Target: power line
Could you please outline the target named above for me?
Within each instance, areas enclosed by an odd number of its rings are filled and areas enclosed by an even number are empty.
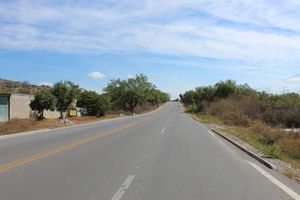
[[[258,90],[267,89],[272,88],[270,87],[275,85],[284,83],[284,82],[297,77],[300,77],[300,73],[297,74],[293,75],[285,79],[271,83],[271,84],[263,86],[263,87],[258,88]]]

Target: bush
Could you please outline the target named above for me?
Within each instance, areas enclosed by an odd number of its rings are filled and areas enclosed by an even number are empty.
[[[134,78],[130,78],[126,80],[121,80],[119,79],[111,81],[104,90],[109,98],[115,110],[121,110],[133,112],[136,106],[145,104],[150,103],[153,105],[158,105],[158,104],[166,102],[170,100],[170,96],[167,94],[157,89],[153,84],[148,81],[148,79],[145,75],[141,74]]]
[[[44,110],[46,110],[55,111],[55,106],[56,100],[55,96],[52,95],[49,90],[44,89],[35,93],[34,98],[30,103],[30,108],[33,110],[38,111],[38,114],[37,119],[41,120],[45,117],[43,116]]]
[[[264,123],[264,122],[256,120],[257,121],[252,122],[252,124],[250,128],[249,128],[253,134],[255,134],[258,139],[259,139],[261,143],[269,145],[273,145],[275,143],[283,137],[284,137],[286,133],[285,133],[279,129],[273,128]]]
[[[225,81],[221,81],[212,86],[206,86],[198,87],[194,90],[190,90],[181,95],[180,95],[182,102],[186,105],[191,105],[194,107],[193,112],[206,112],[216,116],[225,121],[226,124],[233,125],[249,126],[252,120],[260,120],[265,122],[268,124],[275,126],[281,125],[285,127],[300,127],[300,95],[296,93],[290,93],[278,95],[270,94],[263,92],[259,92],[251,88],[247,85],[237,85],[234,81],[229,80]],[[197,107],[194,106],[196,103]]]
[[[78,100],[77,101],[77,106],[82,108],[83,115],[86,115],[95,116],[99,117],[104,115],[106,110],[107,110],[111,107],[110,106],[109,102],[105,96],[97,94],[96,92],[92,91],[83,91],[79,96]]]
[[[284,153],[291,157],[296,159],[300,159],[300,139],[293,139],[285,138],[281,140],[280,140],[278,144]]]
[[[227,98],[213,103],[207,108],[205,109],[209,110],[207,112],[218,117],[222,120],[223,120],[225,124],[230,125],[234,125],[247,126],[250,124],[251,120],[246,114],[244,109],[243,109],[245,106],[242,101],[237,101],[236,99],[232,98]]]

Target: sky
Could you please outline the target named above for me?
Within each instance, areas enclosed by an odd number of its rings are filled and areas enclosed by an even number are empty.
[[[50,1],[42,0],[0,0],[0,78],[23,81],[28,81],[35,84],[43,84],[50,85],[59,80],[72,80],[83,88],[100,92],[113,79],[119,78],[124,79],[143,73],[160,89],[171,94],[174,99],[181,93],[199,86],[213,84],[221,80],[234,79],[240,84],[247,83],[253,88],[273,92],[300,91],[300,76],[292,76],[300,73],[300,0],[294,0],[242,0],[120,0],[54,0]]]

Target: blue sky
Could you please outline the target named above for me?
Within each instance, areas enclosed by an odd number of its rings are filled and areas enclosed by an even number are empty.
[[[220,80],[233,79],[240,83],[247,83],[255,88],[262,88],[271,92],[295,91],[299,93],[300,85],[299,77],[279,82],[291,76],[300,73],[300,0],[290,0],[282,1],[278,0],[262,1],[246,0],[242,1],[228,0],[137,0],[73,1],[69,0],[51,1],[31,0],[11,1],[1,0],[0,5],[0,78],[27,81],[37,84],[51,84],[59,80],[71,80],[77,83],[82,87],[100,92],[111,79],[131,77],[136,74],[143,73],[158,87],[175,97],[180,93],[201,85],[212,84]]]

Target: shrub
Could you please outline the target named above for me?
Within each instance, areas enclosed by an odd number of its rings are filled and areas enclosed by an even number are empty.
[[[55,111],[55,106],[56,100],[55,96],[52,95],[49,90],[44,89],[35,93],[34,98],[30,103],[30,106],[32,110],[38,111],[38,116],[37,118],[41,120],[45,117],[43,115],[44,111],[45,110]]]
[[[300,159],[300,139],[296,139],[284,138],[281,140],[280,140],[278,144],[284,153],[291,157],[296,159]]]
[[[265,144],[271,145],[275,143],[280,139],[285,136],[286,133],[285,133],[279,129],[270,127],[265,123],[261,121],[257,120],[253,122],[249,129],[250,129],[260,141],[261,142]]]
[[[207,108],[207,112],[218,117],[222,120],[223,120],[225,124],[231,125],[235,125],[248,126],[252,120],[245,114],[243,102],[238,100],[234,98],[227,98],[213,103]]]
[[[93,91],[83,91],[79,96],[78,100],[77,101],[77,106],[82,108],[82,111],[84,115],[88,115],[95,116],[99,117],[104,115],[105,113],[110,107],[109,101],[107,99],[104,95],[100,95]]]
[[[276,126],[281,125],[285,127],[300,127],[300,95],[296,93],[279,94],[271,94],[264,92],[259,92],[251,88],[247,85],[238,85],[233,81],[229,80],[227,81],[221,81],[214,85],[210,86],[204,86],[198,87],[194,90],[187,91],[182,95],[180,95],[182,102],[188,105],[197,104],[193,112],[206,112],[210,114],[215,115],[226,122],[226,124],[248,126],[252,120],[261,120],[271,125]]]

